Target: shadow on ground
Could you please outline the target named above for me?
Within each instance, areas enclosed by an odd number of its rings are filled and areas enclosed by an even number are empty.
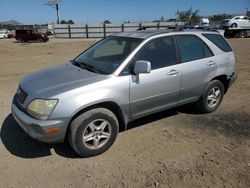
[[[144,117],[128,124],[128,129],[131,129],[142,126],[149,123],[173,116],[180,114],[191,114],[196,116],[189,117],[194,121],[190,127],[195,129],[199,128],[207,128],[212,130],[217,131],[223,134],[233,136],[245,136],[250,137],[250,116],[247,114],[219,114],[211,116],[210,115],[204,116],[200,116],[200,113],[191,106],[184,106],[184,107],[168,110]],[[51,149],[53,150],[59,155],[68,158],[79,158],[79,156],[74,153],[70,146],[67,142],[60,144],[48,144],[36,141],[28,136],[19,126],[16,122],[10,113],[5,119],[2,125],[0,134],[2,142],[10,153],[16,156],[24,158],[34,158],[47,156],[52,155]]]
[[[0,134],[2,142],[10,153],[16,156],[24,158],[32,158],[43,157],[47,156],[52,155],[51,150],[53,150],[59,155],[68,158],[78,158],[79,156],[74,153],[70,146],[68,142],[60,144],[48,144],[37,141],[31,138],[22,130],[13,117],[10,113],[5,119],[2,125]],[[149,123],[155,121],[172,116],[176,115],[179,113],[175,110],[169,110],[154,114],[137,120],[133,122],[128,125],[128,129],[132,129]]]
[[[47,156],[52,155],[51,151],[52,149],[59,155],[68,158],[76,158],[78,157],[70,147],[68,143],[58,144],[48,144],[40,142],[37,141],[29,137],[19,126],[11,114],[9,114],[5,119],[2,125],[0,134],[2,142],[5,146],[8,151],[14,155],[24,158],[34,158]]]

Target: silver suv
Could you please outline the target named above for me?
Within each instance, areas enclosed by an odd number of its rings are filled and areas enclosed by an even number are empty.
[[[31,74],[21,81],[12,104],[12,113],[18,123],[28,135],[37,140],[49,143],[61,142],[68,138],[71,145],[75,152],[84,157],[94,156],[102,153],[112,146],[120,129],[126,129],[129,122],[147,115],[186,104],[192,103],[201,111],[205,113],[212,112],[217,109],[221,102],[225,93],[236,78],[235,67],[235,57],[231,47],[221,35],[216,32],[208,31],[146,31],[140,31],[114,34],[98,42],[69,62]]]

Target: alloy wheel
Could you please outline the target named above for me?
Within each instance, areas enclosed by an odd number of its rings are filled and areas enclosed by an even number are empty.
[[[213,108],[219,103],[221,96],[221,92],[220,88],[216,86],[217,87],[213,87],[210,91],[207,98],[207,103],[209,108]]]
[[[83,144],[89,149],[98,149],[102,147],[107,143],[111,136],[111,126],[109,122],[107,120],[103,119],[98,119],[93,121],[87,125],[83,132],[82,141],[83,139]]]

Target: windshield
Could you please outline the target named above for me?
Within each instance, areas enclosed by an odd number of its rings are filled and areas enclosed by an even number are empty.
[[[117,37],[113,36],[115,37],[108,37],[97,43],[90,48],[74,59],[73,63],[79,66],[80,67],[85,68],[92,71],[97,73],[106,74],[110,74],[114,72],[130,53],[139,45],[142,40],[142,39],[123,37]]]

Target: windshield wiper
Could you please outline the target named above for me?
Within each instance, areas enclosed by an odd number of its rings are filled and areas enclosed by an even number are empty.
[[[97,73],[101,73],[103,72],[96,69],[91,65],[87,64],[84,62],[78,62],[74,60],[70,60],[70,62],[73,62],[71,63],[83,69],[89,70],[89,71]]]

